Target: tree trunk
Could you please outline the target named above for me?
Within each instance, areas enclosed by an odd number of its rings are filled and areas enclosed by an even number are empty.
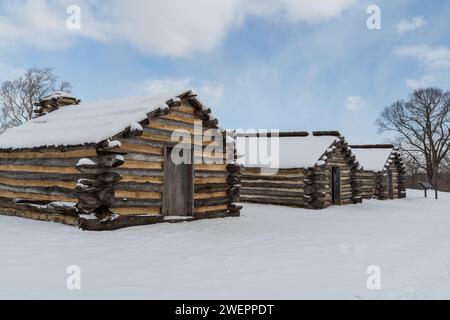
[[[434,163],[430,171],[431,175],[429,175],[430,183],[437,188],[438,183],[439,171],[439,165]]]

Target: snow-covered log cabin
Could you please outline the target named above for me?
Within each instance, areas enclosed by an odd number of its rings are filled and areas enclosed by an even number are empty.
[[[352,145],[353,152],[361,167],[357,174],[357,185],[361,196],[366,199],[370,199],[375,198],[381,200],[406,198],[406,188],[405,167],[399,150],[390,144],[378,144],[374,145]]]
[[[236,152],[237,163],[242,166],[242,185],[240,198],[242,202],[281,205],[313,209],[321,209],[334,205],[343,205],[360,203],[362,199],[353,185],[358,165],[345,139],[336,131],[321,131],[311,133],[305,132],[283,132],[275,134],[237,134],[236,141]],[[264,161],[259,157],[267,151],[262,150],[266,145],[271,152],[271,161]],[[279,155],[278,159],[273,158]]]
[[[111,230],[130,226],[164,222],[171,222],[239,215],[240,208],[234,204],[238,199],[239,167],[231,163],[234,159],[233,152],[229,158],[226,151],[227,140],[209,108],[204,107],[192,91],[182,91],[146,98],[134,98],[84,104],[69,95],[58,94],[38,103],[38,117],[18,127],[10,129],[0,136],[0,214],[61,223],[78,226],[85,230]],[[190,160],[180,163],[172,160],[174,155]]]

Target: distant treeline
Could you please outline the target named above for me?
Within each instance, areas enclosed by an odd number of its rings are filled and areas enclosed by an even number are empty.
[[[406,184],[407,188],[412,189],[421,189],[420,185],[419,187],[419,182],[424,182],[428,181],[427,174],[423,173],[417,173],[419,174],[414,174],[406,177]],[[438,189],[442,191],[450,192],[450,173],[445,173],[439,175],[437,183]]]

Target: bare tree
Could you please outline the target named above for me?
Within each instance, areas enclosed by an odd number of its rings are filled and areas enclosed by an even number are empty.
[[[385,108],[377,122],[380,132],[393,132],[395,135],[395,141],[399,143],[412,162],[416,164],[418,168],[422,169],[426,172],[430,182],[437,184],[440,166],[450,153],[450,92],[444,92],[440,89],[436,88],[416,89],[407,101],[400,100]]]
[[[9,128],[20,125],[34,117],[34,103],[45,97],[50,95],[56,91],[62,91],[71,92],[71,84],[66,81],[61,81],[53,72],[52,68],[29,68],[22,77],[11,81],[7,81],[2,84],[0,90],[0,133]]]

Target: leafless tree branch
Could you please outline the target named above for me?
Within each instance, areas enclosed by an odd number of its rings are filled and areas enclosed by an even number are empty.
[[[33,118],[34,114],[34,103],[45,97],[50,95],[56,91],[62,91],[71,92],[71,84],[66,81],[62,81],[55,76],[51,68],[29,68],[22,77],[11,81],[7,81],[2,84],[0,88],[0,133],[9,128],[20,125]]]

